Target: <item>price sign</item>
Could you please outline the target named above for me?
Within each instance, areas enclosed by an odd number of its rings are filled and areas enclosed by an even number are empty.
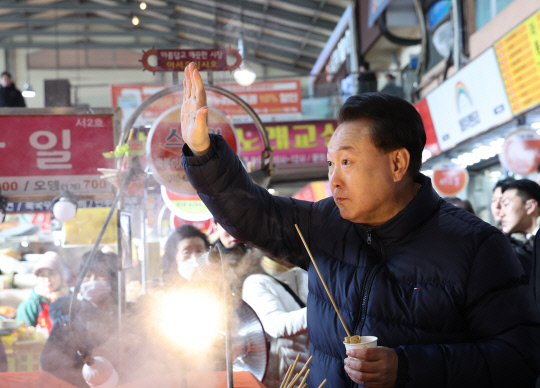
[[[433,171],[433,185],[440,194],[444,196],[455,196],[463,190],[465,189],[468,183],[468,174],[467,170],[451,162],[442,162],[434,166]]]

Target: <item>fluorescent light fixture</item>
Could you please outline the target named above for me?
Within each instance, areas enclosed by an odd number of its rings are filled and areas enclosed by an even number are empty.
[[[535,122],[531,123],[531,128],[534,130],[540,130],[540,122]]]

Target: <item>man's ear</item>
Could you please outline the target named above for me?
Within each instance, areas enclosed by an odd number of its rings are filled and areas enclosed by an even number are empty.
[[[410,160],[410,153],[405,148],[401,148],[390,152],[391,160],[392,173],[394,182],[400,182],[406,174],[409,166]]]
[[[528,199],[525,205],[527,214],[532,214],[535,212],[539,212],[540,210],[538,206],[538,202],[534,199]]]

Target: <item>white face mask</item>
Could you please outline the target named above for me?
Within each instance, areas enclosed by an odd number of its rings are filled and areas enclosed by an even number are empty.
[[[192,280],[191,279],[197,267],[197,262],[195,257],[193,257],[185,261],[177,262],[177,266],[179,275],[188,280]]]
[[[96,304],[100,304],[111,292],[111,288],[110,284],[106,281],[100,280],[93,280],[82,283],[79,294],[82,299],[92,302]]]

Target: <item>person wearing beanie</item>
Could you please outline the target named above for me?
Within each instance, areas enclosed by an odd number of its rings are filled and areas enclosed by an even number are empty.
[[[46,328],[50,334],[52,327],[52,321],[49,315],[49,305],[58,299],[60,296],[67,295],[69,291],[65,283],[63,262],[56,252],[48,251],[38,260],[32,272],[36,275],[37,284],[32,290],[29,298],[18,306],[16,317],[18,324],[24,323],[27,326],[33,326]]]

